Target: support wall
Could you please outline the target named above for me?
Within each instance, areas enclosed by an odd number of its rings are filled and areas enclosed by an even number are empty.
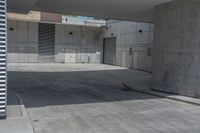
[[[153,54],[153,81],[152,88],[157,90],[166,92],[177,93],[183,95],[195,97],[200,97],[200,52],[200,7],[199,0],[175,0],[173,2],[156,7],[155,28],[155,40]]]

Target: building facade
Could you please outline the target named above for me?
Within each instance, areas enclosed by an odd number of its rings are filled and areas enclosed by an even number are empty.
[[[8,22],[8,63],[98,63],[102,63],[146,71],[151,72],[152,70],[151,63],[152,65],[152,57],[151,50],[152,52],[153,39],[154,25],[149,23],[144,23],[124,21],[114,20],[107,20],[105,25],[100,21],[102,25],[101,27],[98,22],[96,26],[94,21],[91,25],[84,25],[84,23],[79,24],[83,19],[79,22],[72,25],[72,21],[79,18],[68,17],[72,20],[71,21],[67,20],[71,24],[68,24],[66,19],[63,24],[64,19],[68,18],[57,15],[54,17],[51,16],[55,14],[48,14],[40,13],[36,12],[31,14],[31,16],[37,16],[34,21],[30,21],[29,17],[24,17],[28,19],[22,21],[20,18],[23,16],[18,16],[18,20],[14,19],[12,14]],[[59,18],[63,18],[57,21],[55,19]],[[49,15],[52,19],[48,19]],[[46,20],[50,20],[47,24]],[[86,21],[84,18],[84,22]]]
[[[9,20],[8,23],[8,63],[36,63],[40,62],[43,63],[47,62],[52,63],[101,63],[102,57],[102,46],[103,42],[102,36],[102,32],[101,28],[97,27],[77,26],[68,25],[54,24],[49,24],[34,22],[26,22],[13,20]],[[51,55],[50,51],[52,48],[53,60],[39,60],[46,55]],[[49,46],[42,46],[46,40]],[[50,32],[48,30],[52,30],[55,35],[51,36]],[[51,47],[49,44],[48,39],[53,43]],[[48,34],[44,34],[45,31],[46,29]],[[47,27],[40,28],[42,25]],[[52,40],[50,39],[55,38]],[[39,40],[44,39],[41,41]],[[54,25],[52,26],[49,25]]]
[[[154,29],[154,24],[148,23],[131,22],[127,21],[113,20],[108,20],[107,23],[107,28],[104,33],[104,37],[115,37],[116,39],[116,60],[115,64],[118,66],[142,70],[151,72],[152,70],[152,52]]]

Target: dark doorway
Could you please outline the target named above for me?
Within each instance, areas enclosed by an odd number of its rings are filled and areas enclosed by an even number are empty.
[[[103,55],[103,63],[105,64],[116,65],[116,37],[111,37],[113,38],[106,38],[104,39],[103,52],[104,50]]]

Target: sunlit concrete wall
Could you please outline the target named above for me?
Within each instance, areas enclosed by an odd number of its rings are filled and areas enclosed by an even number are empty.
[[[69,63],[100,63],[102,62],[103,52],[103,45],[102,32],[102,28],[96,27],[77,26],[61,25],[56,25],[56,51],[56,62],[60,63],[64,62]]]
[[[116,37],[117,41],[116,44],[117,48],[116,57],[116,65],[130,68],[142,70],[147,71],[152,71],[152,60],[151,51],[153,43],[154,25],[149,23],[141,23],[125,21],[113,20],[108,20],[107,23],[107,28],[104,33],[104,37],[106,38],[111,37]]]
[[[200,97],[200,61],[199,63],[200,55],[200,7],[199,0],[176,0],[176,1],[166,4],[160,6],[156,8],[155,27],[155,43],[153,53],[153,84],[152,88],[158,90],[167,92],[176,93],[183,95],[195,97]]]
[[[102,29],[98,27],[75,26],[65,25],[61,25],[57,24],[55,30],[56,35],[55,40],[55,62],[58,63],[101,63],[102,61],[103,48]],[[8,62],[13,63],[38,63],[38,23],[34,22],[28,22],[12,20],[9,20],[8,23]],[[74,59],[69,59],[72,57]]]
[[[7,62],[10,63],[10,62],[14,63],[18,62],[25,63],[33,63],[38,62],[38,23],[28,22],[17,21],[9,20],[8,23],[8,47]]]
[[[115,65],[147,71],[151,71],[151,62],[152,58],[151,54],[151,50],[153,43],[153,39],[154,25],[146,23],[140,23],[123,21],[109,20],[107,23],[107,31],[105,28],[84,26],[77,26],[56,24],[55,33],[55,63],[102,63],[103,59],[103,38],[112,37],[117,37],[116,61]],[[12,20],[8,20],[8,62],[33,63],[38,61],[38,22],[27,22]]]

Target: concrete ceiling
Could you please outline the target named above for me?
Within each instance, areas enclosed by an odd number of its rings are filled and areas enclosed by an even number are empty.
[[[78,15],[92,16],[108,18],[117,19],[121,19],[133,21],[153,22],[154,14],[154,9],[153,7],[173,0],[7,0],[8,2],[8,11],[12,12],[16,12],[27,13],[31,10],[42,11],[48,12],[65,14]]]

